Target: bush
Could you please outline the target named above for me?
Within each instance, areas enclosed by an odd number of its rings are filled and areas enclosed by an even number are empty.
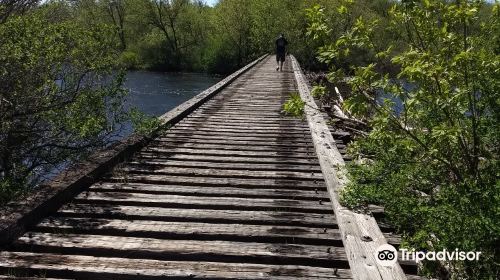
[[[123,75],[116,75],[112,80],[117,55],[114,50],[116,46],[111,39],[113,31],[105,26],[97,26],[93,28],[84,28],[71,21],[52,22],[52,13],[44,9],[39,9],[21,16],[12,16],[0,26],[0,199],[1,204],[36,183],[50,171],[64,163],[81,157],[95,148],[106,144],[107,137],[116,123],[122,121],[124,117],[122,103],[125,92],[121,87]]]
[[[119,63],[123,68],[130,69],[135,69],[140,68],[139,59],[137,53],[127,50],[129,51],[124,51],[121,55],[119,60],[120,62]]]
[[[350,97],[345,100],[344,109],[356,117],[366,119],[372,128],[367,137],[360,138],[349,148],[354,157],[364,157],[370,160],[357,161],[349,166],[351,181],[342,195],[343,203],[351,207],[360,207],[372,203],[384,206],[388,219],[404,237],[403,247],[419,250],[441,250],[482,251],[480,261],[452,261],[447,263],[453,279],[499,279],[500,206],[499,158],[500,118],[500,60],[498,44],[500,25],[498,4],[490,5],[480,1],[429,1],[405,1],[390,8],[387,29],[401,35],[397,41],[381,42],[374,41],[381,20],[365,20],[359,17],[354,20],[352,25],[319,50],[318,58],[330,66],[333,77],[340,68],[345,74],[355,73],[349,84],[352,90]],[[329,38],[331,32],[324,23],[326,19],[322,7],[309,9],[309,34],[318,38]],[[335,62],[350,61],[351,55],[361,52],[372,55],[344,69]],[[395,65],[397,79],[390,79],[388,73],[382,72],[387,61]],[[436,274],[436,263],[425,262],[423,273]],[[340,18],[353,1],[345,1],[346,9],[338,9]],[[395,109],[395,98],[402,102],[401,110]],[[379,92],[383,92],[391,98],[382,98]],[[489,13],[479,14],[489,8]]]

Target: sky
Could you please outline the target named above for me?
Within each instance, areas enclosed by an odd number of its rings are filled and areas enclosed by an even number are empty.
[[[204,0],[204,2],[211,6],[213,6],[220,0]]]

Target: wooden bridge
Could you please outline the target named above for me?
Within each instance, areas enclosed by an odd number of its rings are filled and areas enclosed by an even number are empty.
[[[152,138],[133,136],[65,172],[28,198],[9,204],[1,213],[0,237],[3,249],[0,253],[0,278],[25,279],[32,278],[89,279],[189,279],[193,278],[232,279],[393,279],[416,278],[416,265],[409,263],[387,267],[376,264],[374,256],[375,249],[388,241],[396,246],[399,242],[397,236],[382,232],[372,216],[351,212],[338,204],[338,191],[345,183],[342,154],[346,143],[340,139],[343,134],[331,133],[310,95],[302,73],[295,58],[289,59],[283,72],[276,72],[274,58],[263,56],[160,118],[167,130],[161,130]],[[292,92],[299,92],[307,105],[305,120],[284,116],[281,112],[284,103]]]

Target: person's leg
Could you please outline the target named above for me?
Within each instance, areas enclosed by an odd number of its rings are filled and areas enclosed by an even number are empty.
[[[281,54],[283,55],[280,57],[280,71],[282,71],[284,62],[285,60],[285,54]]]
[[[280,57],[280,55],[278,52],[276,55],[276,64],[277,62],[276,71],[280,70],[279,69]]]

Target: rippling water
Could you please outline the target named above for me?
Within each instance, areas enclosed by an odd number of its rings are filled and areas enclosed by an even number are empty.
[[[202,91],[208,88],[222,79],[222,77],[197,73],[166,73],[142,71],[131,71],[127,73],[124,85],[129,91],[126,101],[127,107],[134,107],[146,114],[150,116],[159,116],[165,113],[200,93]],[[126,124],[120,130],[118,139],[128,135],[132,132],[132,128],[130,124]]]
[[[178,105],[191,98],[212,85],[220,81],[220,77],[203,74],[193,73],[161,73],[142,71],[132,71],[127,74],[124,86],[129,90],[129,94],[127,98],[127,103],[137,108],[150,116],[158,116],[172,109]]]

